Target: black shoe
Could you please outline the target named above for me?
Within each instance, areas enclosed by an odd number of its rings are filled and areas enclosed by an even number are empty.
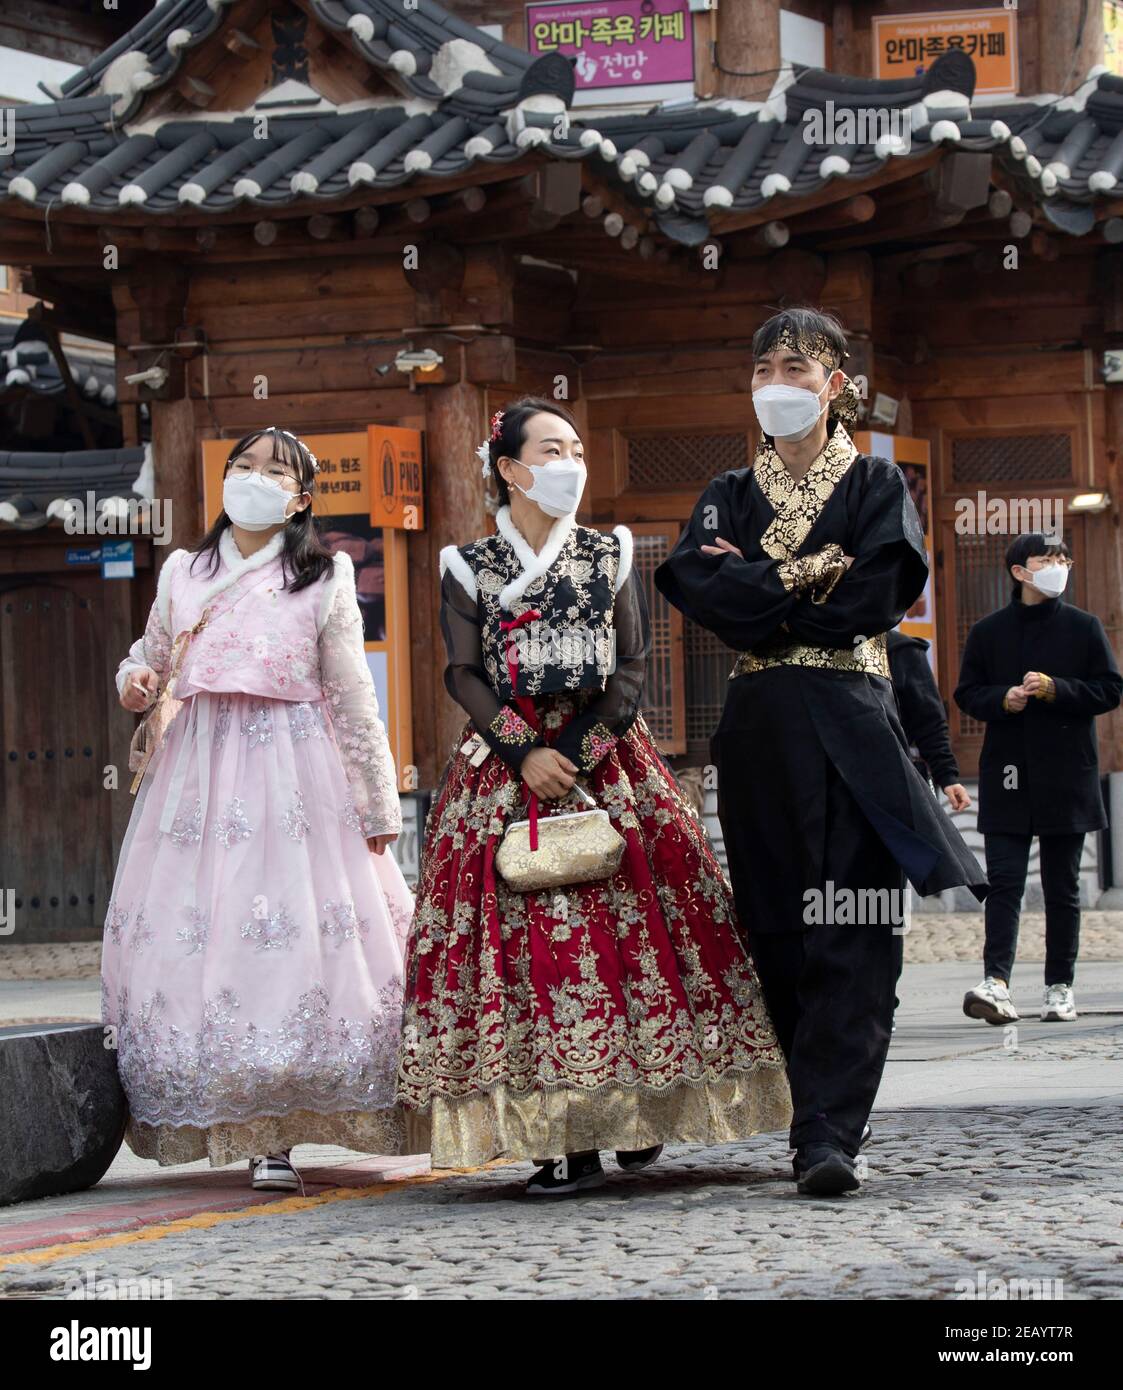
[[[656,1162],[662,1154],[664,1146],[661,1144],[653,1147],[637,1151],[616,1151],[615,1155],[617,1163],[623,1170],[631,1172],[638,1171]]]
[[[826,1144],[812,1144],[797,1153],[798,1169],[798,1190],[801,1194],[812,1195],[833,1196],[857,1190],[860,1186],[853,1162],[839,1148]]]
[[[872,1128],[868,1122],[864,1126],[859,1142],[859,1148],[864,1147],[872,1141]],[[799,1151],[792,1157],[792,1179],[798,1181],[801,1176],[801,1168],[799,1156]]]
[[[603,1185],[607,1179],[600,1162],[599,1152],[591,1152],[566,1155],[563,1159],[551,1160],[540,1166],[539,1172],[527,1181],[525,1191],[528,1196],[545,1196],[554,1197],[571,1194]]]

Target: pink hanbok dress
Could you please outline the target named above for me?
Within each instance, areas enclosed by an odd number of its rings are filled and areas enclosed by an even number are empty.
[[[120,690],[129,671],[146,664],[167,680],[173,636],[195,624],[209,605],[212,617],[190,644],[174,692],[184,701],[144,778],[126,831],[105,924],[102,970],[103,1017],[116,1031],[119,1071],[131,1110],[126,1140],[135,1153],[169,1165],[207,1157],[214,1166],[307,1142],[330,1143],[373,1153],[402,1153],[405,1129],[395,1102],[396,1059],[401,1027],[403,950],[413,909],[412,895],[391,852],[371,854],[365,837],[401,830],[394,765],[365,654],[352,562],[340,552],[328,577],[295,592],[283,588],[280,533],[246,559],[228,528],[219,539],[220,570],[211,575],[211,560],[180,549],[167,557],[146,629],[117,672]]]

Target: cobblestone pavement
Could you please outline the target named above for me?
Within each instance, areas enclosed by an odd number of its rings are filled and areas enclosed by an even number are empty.
[[[783,1136],[763,1136],[718,1150],[677,1147],[656,1167],[632,1176],[613,1169],[605,1188],[546,1206],[523,1199],[521,1185],[531,1166],[505,1165],[437,1181],[403,1182],[389,1195],[334,1202],[276,1215],[269,1206],[212,1227],[56,1261],[48,1267],[10,1266],[0,1273],[0,1294],[60,1298],[87,1278],[170,1280],[172,1297],[352,1298],[625,1297],[685,1299],[827,1297],[948,1299],[986,1279],[1061,1280],[1065,1300],[1123,1297],[1123,1200],[1118,1112],[1103,1106],[1032,1109],[998,1115],[986,1110],[889,1112],[876,1115],[876,1143],[868,1147],[868,1182],[861,1196],[828,1200],[800,1198],[787,1178]]]
[[[1119,1060],[1123,1049],[1123,963],[1081,963],[1077,989],[1081,1018],[1069,1026],[1037,1021],[1041,966],[1018,967],[1015,994],[1024,1017],[1014,1033],[963,1018],[962,991],[977,978],[973,962],[905,966],[897,1028],[873,1120],[876,1141],[863,1152],[868,1171],[860,1194],[832,1200],[800,1198],[791,1180],[785,1133],[718,1148],[673,1146],[657,1165],[639,1174],[623,1174],[606,1154],[607,1186],[563,1201],[528,1200],[522,1192],[531,1164],[498,1164],[469,1173],[429,1173],[424,1159],[385,1161],[312,1146],[297,1149],[309,1196],[292,1198],[249,1193],[244,1164],[212,1172],[205,1164],[160,1170],[123,1150],[104,1181],[87,1192],[0,1209],[0,1297],[56,1299],[94,1282],[128,1296],[129,1280],[169,1281],[148,1289],[175,1299],[253,1298],[736,1298],[953,1299],[995,1280],[1041,1280],[1044,1296],[1088,1300],[1123,1298],[1123,1134]],[[27,997],[55,1008],[60,985],[27,986]]]

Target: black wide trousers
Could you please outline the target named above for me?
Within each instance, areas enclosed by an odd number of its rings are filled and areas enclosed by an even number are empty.
[[[838,901],[840,893],[896,889],[894,912],[900,906],[906,878],[823,749],[799,698],[785,703],[782,738],[759,722],[754,700],[728,707],[711,746],[718,774],[719,809],[737,909],[787,1063],[794,1110],[790,1139],[793,1148],[816,1142],[832,1143],[854,1157],[881,1080],[890,1041],[899,958],[899,937],[888,913],[876,921],[845,922],[810,921],[804,894],[813,889]],[[735,713],[752,714],[753,737]]]

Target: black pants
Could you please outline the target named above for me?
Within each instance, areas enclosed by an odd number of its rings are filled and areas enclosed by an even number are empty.
[[[1040,835],[1040,863],[1046,918],[1045,985],[1073,983],[1078,947],[1080,920],[1079,869],[1085,834]],[[1028,835],[989,833],[984,836],[988,879],[991,887],[985,902],[985,934],[984,973],[1009,982],[1014,964],[1021,902],[1024,892],[1032,837]]]

